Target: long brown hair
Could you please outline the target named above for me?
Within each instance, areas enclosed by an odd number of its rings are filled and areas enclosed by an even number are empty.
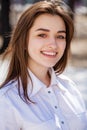
[[[34,4],[25,11],[20,17],[16,26],[14,30],[10,41],[9,46],[6,51],[4,55],[4,57],[9,54],[11,53],[11,59],[8,73],[7,77],[5,81],[1,87],[2,87],[10,81],[15,79],[16,80],[18,81],[18,91],[21,98],[20,89],[20,82],[19,77],[21,80],[23,91],[23,96],[25,100],[26,101],[30,101],[29,97],[28,96],[27,87],[28,82],[27,80],[29,76],[30,78],[27,67],[28,65],[28,52],[27,47],[28,49],[27,40],[27,36],[31,27],[32,27],[35,20],[39,15],[47,13],[53,15],[57,15],[61,17],[64,20],[66,28],[66,48],[64,53],[62,57],[54,67],[54,69],[58,74],[61,73],[62,73],[66,66],[67,62],[70,45],[73,35],[74,30],[73,23],[73,22],[70,16],[71,15],[70,12],[69,7],[68,9],[64,2],[61,2],[61,0],[55,0],[51,1],[44,1],[38,2]]]

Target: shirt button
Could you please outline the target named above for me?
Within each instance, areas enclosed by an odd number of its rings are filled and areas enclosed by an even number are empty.
[[[61,121],[62,124],[64,124],[64,121]]]
[[[55,106],[55,110],[56,109],[59,107]]]
[[[48,93],[51,93],[51,91],[48,91]]]

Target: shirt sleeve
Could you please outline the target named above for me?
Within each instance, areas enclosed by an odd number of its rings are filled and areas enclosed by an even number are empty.
[[[6,99],[5,101],[2,97],[2,99],[0,99],[0,130],[20,130],[20,128],[18,128],[17,122],[15,118],[15,115],[13,111],[11,105],[10,107],[9,102],[8,104]]]

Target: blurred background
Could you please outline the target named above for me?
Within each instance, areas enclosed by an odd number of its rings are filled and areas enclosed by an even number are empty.
[[[85,102],[87,108],[87,0],[64,0],[64,2],[65,2],[69,5],[73,12],[73,16],[71,16],[73,20],[75,28],[75,31],[71,46],[71,53],[67,67],[63,74],[65,74],[69,77],[76,83],[77,87],[81,93]],[[7,47],[9,43],[11,32],[16,24],[22,12],[25,10],[34,3],[42,0],[0,0],[0,55],[4,52]]]

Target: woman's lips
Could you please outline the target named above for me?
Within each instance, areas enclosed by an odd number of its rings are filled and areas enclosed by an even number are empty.
[[[47,56],[56,56],[57,54],[57,52],[45,51],[41,51],[41,53]]]

